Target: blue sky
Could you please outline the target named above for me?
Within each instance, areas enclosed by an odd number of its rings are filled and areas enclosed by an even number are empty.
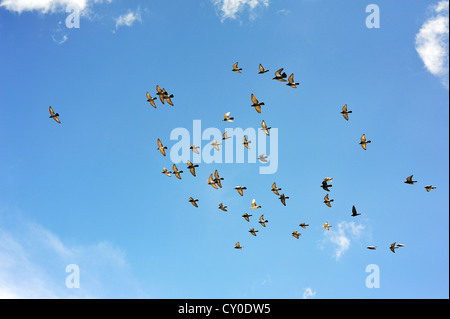
[[[439,298],[449,298],[448,166],[449,162],[448,33],[448,1],[377,1],[343,2],[319,0],[111,1],[75,0],[36,2],[32,6],[21,0],[0,0],[0,298]],[[193,120],[201,120],[201,128],[259,128],[263,119],[278,132],[278,169],[275,174],[259,174],[260,163],[199,163],[196,177],[191,176],[183,163],[177,165],[183,172],[181,180],[161,174],[162,167],[172,168],[171,156],[163,157],[157,149],[157,137],[170,149],[176,142],[169,138],[175,128],[185,128],[193,135]],[[157,83],[175,95],[173,108],[157,101],[157,110],[147,105],[145,92],[155,95]],[[76,3],[81,9],[80,28],[66,28],[66,5]],[[282,67],[301,84],[295,90],[272,79],[273,72]],[[65,284],[67,264],[79,265],[80,288],[68,289]],[[367,5],[377,3],[380,11],[380,28],[366,28]],[[380,268],[380,288],[366,288],[367,266],[373,264]],[[331,209],[322,203],[326,192],[319,187],[327,176],[333,177],[330,198],[335,200]],[[205,182],[216,168],[224,179],[222,189],[215,190]],[[289,198],[285,208],[270,190],[274,181]],[[251,108],[250,93],[265,103],[261,115]],[[48,118],[49,104],[60,114],[61,125]],[[365,152],[358,144],[363,132],[372,141]],[[348,122],[339,114],[344,103],[353,111]],[[388,247],[393,242],[406,244],[393,255]],[[269,221],[265,229],[256,222],[262,213]],[[248,208],[253,197],[262,208],[255,212]],[[241,75],[230,71],[236,60],[243,69]],[[221,122],[224,113],[231,112],[234,123]],[[233,188],[239,185],[248,187],[241,198]],[[405,178],[413,173],[416,185],[404,185]],[[195,209],[187,200],[190,196],[200,199]],[[260,62],[271,72],[257,75]],[[354,218],[350,216],[353,204],[362,215]],[[249,224],[240,216],[246,212],[253,215]],[[221,202],[228,206],[228,213],[216,209]],[[296,229],[303,235],[297,240],[290,235]],[[257,238],[247,232],[252,227],[259,230]],[[438,188],[428,193],[423,188],[430,184]],[[297,225],[303,221],[311,226],[304,230]],[[328,232],[322,226],[325,221],[333,226]],[[232,248],[238,240],[244,249]],[[365,249],[374,244],[376,251]]]

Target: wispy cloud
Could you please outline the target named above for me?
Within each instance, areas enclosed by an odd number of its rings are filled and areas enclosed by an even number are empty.
[[[42,298],[46,299],[87,298],[123,298],[144,297],[138,282],[133,276],[124,251],[106,240],[90,245],[77,246],[64,244],[57,235],[40,225],[25,219],[14,217],[15,230],[0,224],[0,298],[14,298],[27,299]],[[80,288],[67,288],[65,281],[67,276],[66,267],[70,264],[78,264],[80,271]]]
[[[239,13],[247,8],[249,11],[249,16],[251,20],[255,19],[256,17],[255,9],[260,6],[265,7],[269,7],[269,0],[212,0],[214,4],[220,12],[222,23],[226,19],[237,19]]]
[[[353,222],[347,222],[343,221],[338,224],[332,228],[328,231],[324,231],[325,238],[322,242],[322,244],[329,242],[336,246],[333,255],[336,260],[340,259],[344,252],[346,252],[350,247],[351,243],[351,239],[359,238],[365,228],[363,225],[359,224],[357,225]]]
[[[42,13],[53,13],[58,12],[65,11],[67,7],[76,7],[83,11],[88,9],[92,4],[105,2],[110,4],[113,0],[0,0],[0,6],[8,10],[13,12],[20,13],[28,11],[36,11]]]
[[[316,292],[311,289],[313,288],[309,287],[307,288],[305,288],[303,294],[303,299],[314,298],[315,298]]]
[[[415,41],[416,49],[426,68],[430,73],[440,78],[443,84],[448,88],[449,84],[449,0],[444,0],[432,6],[433,15],[424,23],[416,36]]]
[[[135,12],[129,10],[128,13],[121,15],[115,19],[116,23],[116,30],[120,27],[126,26],[127,27],[131,27],[136,21],[141,22],[142,22],[141,14],[139,9]]]

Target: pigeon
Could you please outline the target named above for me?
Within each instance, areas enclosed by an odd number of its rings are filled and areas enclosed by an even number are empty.
[[[213,140],[211,144],[217,151],[221,150],[219,149],[219,145],[223,145],[221,143],[217,143],[217,140]]]
[[[263,154],[262,154],[258,156],[258,160],[262,161],[260,162],[264,162],[267,163],[268,162],[267,159],[269,157]]]
[[[357,212],[357,211],[354,205],[352,208],[352,215],[350,216],[355,217],[362,214],[358,213]]]
[[[220,203],[218,208],[223,211],[227,212],[227,206],[224,206],[223,203]]]
[[[389,248],[393,253],[395,253],[395,249],[399,248],[396,246],[396,242],[395,242],[391,244]]]
[[[189,201],[193,206],[198,207],[197,203],[195,203],[199,200],[197,199],[193,199],[195,198],[191,197],[190,196]]]
[[[397,247],[405,247],[405,245],[403,244],[396,244]]]
[[[263,128],[261,128],[265,133],[265,134],[269,136],[269,131],[271,128],[272,127],[267,127],[267,126],[264,120],[263,119],[261,126]]]
[[[329,225],[328,222],[325,222],[323,226],[326,230],[329,230],[330,227],[333,227]]]
[[[177,164],[173,164],[173,171],[172,173],[179,179],[181,179],[181,175],[179,174],[183,173],[183,171],[179,171],[176,165]]]
[[[330,200],[328,196],[328,193],[324,198],[324,202],[328,207],[332,207],[331,204],[332,201],[333,203],[334,199],[332,199]]]
[[[258,230],[254,230],[254,228],[252,228],[248,231],[254,236],[256,236],[256,232],[260,232]]]
[[[285,200],[290,198],[288,197],[283,194],[281,194],[279,198],[281,201],[281,202],[285,207],[286,205],[286,204]]]
[[[371,142],[369,139],[367,142],[366,137],[364,133],[361,137],[361,140],[359,144],[360,144],[365,151],[367,148],[367,144],[371,143]]]
[[[241,216],[244,218],[248,223],[249,221],[249,217],[253,216],[251,215],[250,215],[246,213]]]
[[[238,62],[236,62],[233,66],[233,67],[232,71],[237,73],[241,73],[240,70],[241,72],[242,68],[238,68]]]
[[[233,189],[236,189],[241,196],[243,196],[243,190],[244,190],[248,189],[246,187],[238,186]]]
[[[236,243],[234,248],[237,249],[242,249],[243,247],[243,245],[242,247],[238,241],[237,243]]]
[[[155,108],[157,108],[155,103],[154,100],[158,99],[155,97],[156,98],[152,98],[149,93],[149,92],[146,93],[147,99],[147,103],[148,101],[151,105],[152,106]]]
[[[158,138],[157,142],[158,146],[158,148],[157,148],[161,153],[164,156],[166,156],[166,152],[164,151],[168,148],[165,146],[164,147],[160,139]]]
[[[227,136],[227,132],[225,131],[222,136],[223,136],[222,139],[223,140],[229,139],[232,137]]]
[[[348,121],[349,119],[348,114],[352,113],[352,111],[348,111],[347,109],[347,105],[346,103],[343,107],[341,112],[339,113],[343,114],[343,117]]]
[[[299,231],[294,231],[293,233],[292,231],[292,236],[296,238],[296,239],[300,239],[298,238],[302,235],[301,234],[297,232]]]
[[[168,104],[172,106],[174,106],[172,100],[171,102],[171,98],[175,97],[174,96],[173,94],[169,95],[165,90],[164,88],[163,90],[163,97]]]
[[[261,206],[257,206],[254,198],[251,203],[251,209],[257,209],[261,208]]]
[[[307,229],[305,228],[309,226],[309,225],[303,222],[300,224],[299,225],[299,226],[305,229]]]
[[[289,76],[288,81],[289,82],[285,85],[292,87],[293,88],[297,88],[297,85],[299,85],[299,83],[295,83],[294,80],[294,75],[293,73]]]
[[[224,116],[224,119],[221,120],[225,122],[233,122],[234,118],[235,117],[231,117],[229,116],[231,112],[227,112]]]
[[[376,250],[376,246],[368,246],[367,249],[372,250]]]
[[[164,167],[162,173],[169,177],[171,177],[171,173],[173,173],[169,171],[165,168]]]
[[[198,150],[196,149],[200,148],[199,146],[191,145],[190,147],[190,151],[191,149],[194,153],[199,154],[200,154]]]
[[[59,113],[56,113],[54,112],[52,107],[50,105],[49,107],[50,117],[48,118],[53,118],[57,123],[61,124],[61,122],[58,117],[59,117]]]
[[[187,162],[188,167],[187,165],[187,167],[190,171],[193,176],[195,177],[196,175],[195,168],[200,166],[198,165],[193,165],[191,161],[189,159]]]
[[[285,77],[286,79],[287,75],[284,71],[282,74],[283,68],[280,69],[275,72],[275,78],[274,76],[273,80],[277,80],[281,82],[286,82]]]
[[[157,93],[156,93],[159,97],[162,104],[166,103],[165,102],[165,98],[164,97],[165,93],[164,92],[160,87],[158,84],[156,87]]]
[[[261,215],[259,221],[260,224],[264,227],[266,227],[265,223],[269,223],[267,222],[269,221],[264,219],[264,215]]]
[[[259,73],[257,74],[263,74],[267,72],[269,72],[269,70],[265,70],[263,66],[262,65],[261,63],[259,66]]]
[[[208,179],[207,182],[207,183],[213,187],[213,188],[218,189],[218,187],[216,183],[213,179],[212,176],[214,174],[211,174]]]
[[[252,142],[250,140],[249,142],[244,134],[243,139],[243,145],[248,149],[250,149],[249,144],[250,143]]]
[[[429,192],[434,189],[435,189],[437,188],[431,185],[426,185],[428,186],[425,186],[426,191]]]
[[[214,181],[221,189],[222,187],[221,181],[225,179],[223,177],[222,179],[219,175],[218,171],[216,170],[215,169],[214,175],[215,179],[214,177]]]
[[[405,182],[404,183],[413,185],[413,184],[417,182],[418,181],[414,181],[412,180],[413,176],[412,174],[411,176],[407,177]]]
[[[275,194],[279,196],[280,194],[279,195],[278,191],[283,189],[280,188],[277,188],[276,183],[275,181],[272,185],[271,191]]]
[[[321,187],[326,191],[330,191],[329,188],[330,187],[332,187],[332,185],[326,183],[328,182],[325,180],[321,183],[323,184],[319,187]]]
[[[263,103],[265,102],[259,102],[259,100],[255,97],[253,93],[251,95],[251,100],[253,104],[250,106],[255,107],[255,110],[259,113],[261,113],[261,106],[266,104]]]

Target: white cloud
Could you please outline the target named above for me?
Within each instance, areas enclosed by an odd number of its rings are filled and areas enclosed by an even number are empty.
[[[137,21],[142,22],[141,14],[140,14],[139,10],[135,12],[134,12],[130,10],[128,13],[120,16],[115,19],[116,21],[116,30],[120,27],[125,26],[130,27]]]
[[[215,6],[220,10],[222,18],[222,23],[226,18],[232,19],[236,19],[238,13],[242,11],[247,7],[249,11],[249,16],[252,20],[256,18],[256,15],[254,11],[256,7],[260,6],[267,7],[269,6],[269,0],[212,0]]]
[[[0,0],[0,6],[6,9],[20,14],[25,11],[37,11],[41,13],[53,13],[58,12],[65,11],[67,7],[78,7],[82,11],[86,10],[89,6],[95,3],[101,3],[106,2],[111,4],[112,0]]]
[[[303,295],[303,299],[314,298],[316,294],[316,292],[314,292],[313,293],[312,288],[308,287],[309,288],[305,288]]]
[[[433,16],[428,19],[422,26],[417,35],[415,40],[416,50],[421,58],[427,69],[430,73],[440,78],[443,84],[448,88],[449,82],[449,0],[444,0],[433,6]]]
[[[340,259],[344,252],[350,248],[351,243],[351,239],[360,237],[361,233],[365,228],[362,224],[357,225],[353,222],[347,222],[343,221],[328,231],[323,231],[326,237],[323,243],[330,242],[337,246],[334,251],[333,255],[336,260]]]
[[[106,241],[102,241],[96,244],[80,246],[65,244],[53,233],[40,225],[21,218],[15,218],[14,229],[6,227],[0,223],[0,298],[29,299],[43,299],[92,298],[142,298],[144,294],[138,282],[133,276],[123,250]],[[75,264],[79,266],[80,272],[80,288],[70,289],[66,287],[66,277],[70,275],[65,271],[68,264]]]

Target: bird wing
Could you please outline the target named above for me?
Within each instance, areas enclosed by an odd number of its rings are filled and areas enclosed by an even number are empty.
[[[261,63],[259,66],[259,70],[260,72],[264,72],[264,69]]]
[[[293,73],[289,76],[288,81],[289,83],[293,84],[294,82],[294,74]]]
[[[158,138],[157,142],[158,146],[158,147],[162,148],[163,146],[163,145],[160,139]]]
[[[267,129],[267,126],[264,120],[262,120],[262,124],[261,125],[263,129]]]
[[[343,112],[347,112],[347,104],[345,104],[342,109]]]
[[[215,178],[219,179],[220,177],[218,171],[219,170],[215,170],[214,174]]]
[[[343,115],[344,119],[348,121],[349,119],[348,114],[347,113],[343,113]]]
[[[165,99],[168,104],[172,106],[174,106],[173,102],[172,102],[170,97],[168,96],[166,96]]]
[[[259,113],[261,113],[261,107],[262,106],[258,105],[256,107],[255,105],[255,110]]]
[[[238,68],[238,63],[237,61],[234,65],[233,63],[233,68],[236,69]]]
[[[225,119],[228,119],[231,112],[227,112],[224,116]]]
[[[352,214],[355,215],[357,214],[357,211],[354,205],[352,208]]]
[[[366,142],[366,137],[364,133],[361,137],[361,142],[364,143]]]
[[[53,117],[53,118],[57,123],[61,124],[61,122],[58,117],[54,116],[56,117]]]
[[[259,102],[257,98],[255,97],[253,93],[251,94],[251,98],[252,102],[256,105],[260,103]]]
[[[284,68],[282,68],[278,70],[275,72],[275,74],[277,77],[281,77],[281,72],[282,72]]]
[[[251,203],[252,208],[253,207],[256,207],[256,202],[254,198]]]
[[[243,196],[243,190],[241,188],[237,188],[238,193],[242,196]]]
[[[49,106],[49,111],[52,116],[56,115],[55,114],[51,106]]]
[[[412,181],[413,175],[412,175],[408,177],[405,179],[410,182]]]

